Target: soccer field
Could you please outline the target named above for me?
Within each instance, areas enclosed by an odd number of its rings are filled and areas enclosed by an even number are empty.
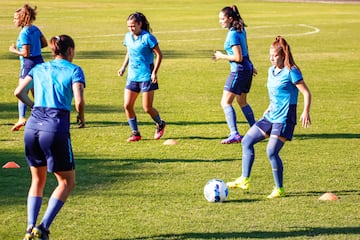
[[[72,112],[71,138],[75,157],[77,186],[50,228],[50,239],[79,240],[91,239],[114,240],[161,239],[360,239],[360,106],[360,14],[360,4],[352,4],[311,2],[186,0],[182,1],[149,0],[139,1],[102,0],[56,1],[41,0],[28,3],[39,8],[35,23],[48,39],[58,34],[68,34],[74,38],[76,47],[75,63],[83,68],[87,82],[85,91],[87,128],[76,129],[76,112]],[[227,31],[218,24],[218,13],[224,6],[236,4],[246,23],[250,56],[258,72],[248,98],[256,117],[260,117],[269,104],[266,86],[270,44],[278,34],[284,36],[289,43],[295,59],[313,96],[311,111],[312,126],[304,130],[298,123],[293,141],[287,142],[280,154],[284,162],[284,182],[287,198],[266,200],[273,187],[271,167],[266,155],[266,140],[256,145],[256,158],[252,173],[252,187],[249,193],[231,189],[226,203],[208,203],[203,196],[203,188],[207,181],[214,178],[230,181],[241,174],[241,144],[223,145],[219,142],[227,136],[228,130],[220,103],[224,83],[229,73],[229,64],[225,61],[212,62],[211,57],[214,50],[222,50]],[[0,2],[0,114],[0,166],[12,160],[22,167],[17,169],[0,169],[0,240],[23,239],[27,222],[26,199],[31,177],[24,156],[23,131],[11,132],[11,128],[18,118],[17,101],[13,94],[19,76],[19,59],[8,51],[9,46],[16,41],[19,31],[13,24],[13,12],[25,3],[17,0],[5,1]],[[137,100],[136,111],[143,140],[133,143],[126,143],[130,131],[123,108],[123,93],[125,78],[118,78],[117,72],[123,61],[125,50],[122,41],[127,30],[126,19],[134,11],[143,12],[148,19],[162,51],[164,58],[158,74],[160,88],[156,93],[154,104],[167,124],[164,137],[157,141],[153,140],[155,126],[151,118],[142,111],[141,97]],[[47,201],[57,181],[49,173],[40,216],[44,213]],[[239,131],[244,135],[248,127],[239,107],[234,104],[237,114]],[[318,201],[324,192],[334,192],[340,201]],[[44,60],[51,60],[50,48],[44,48]],[[303,109],[303,99],[299,94],[298,117]],[[175,139],[178,145],[163,145],[166,139]]]

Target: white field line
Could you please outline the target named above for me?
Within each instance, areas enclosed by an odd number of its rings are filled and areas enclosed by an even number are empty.
[[[309,25],[305,24],[288,24],[286,25],[281,25],[277,26],[277,28],[286,27],[301,27],[306,29],[306,31],[299,33],[294,33],[282,34],[282,36],[302,36],[314,34],[320,32],[320,29],[314,26]],[[220,28],[208,28],[206,29],[196,29],[182,30],[160,31],[154,32],[153,31],[154,35],[167,34],[171,34],[192,33],[196,33],[214,31],[224,31],[224,29]],[[88,36],[74,37],[78,39],[93,38],[91,39],[97,38],[120,37],[126,35],[124,34],[107,34],[103,35],[98,35]],[[203,41],[206,39],[197,39],[191,38],[193,39],[175,39],[163,40],[161,41],[172,42],[184,42],[199,41]],[[257,36],[253,36],[249,37],[250,39],[259,38],[263,38],[274,37],[274,35],[261,35]],[[274,26],[261,26],[251,27],[251,29],[272,28],[274,28]],[[208,38],[207,41],[221,40],[223,38]]]

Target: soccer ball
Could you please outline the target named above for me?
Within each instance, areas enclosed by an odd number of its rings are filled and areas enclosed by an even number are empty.
[[[207,182],[204,188],[204,195],[207,201],[210,202],[222,202],[226,200],[228,196],[228,189],[225,182],[223,180],[217,179],[212,179]]]

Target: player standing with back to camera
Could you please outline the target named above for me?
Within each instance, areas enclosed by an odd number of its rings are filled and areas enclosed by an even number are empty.
[[[250,175],[255,156],[254,145],[268,137],[269,139],[266,151],[271,165],[275,184],[274,190],[266,197],[270,199],[285,196],[283,181],[283,164],[279,154],[286,141],[291,141],[296,123],[297,115],[298,92],[300,91],[304,97],[304,108],[300,118],[303,127],[307,128],[311,123],[310,116],[311,94],[304,80],[301,72],[294,60],[289,46],[285,39],[278,35],[270,47],[270,60],[272,65],[268,70],[268,77],[267,86],[270,99],[270,105],[264,113],[264,116],[253,125],[247,132],[242,141],[242,176],[232,182],[227,183],[228,187],[249,190],[250,186]]]
[[[32,108],[32,113],[26,124],[24,133],[25,151],[27,161],[30,168],[32,179],[27,201],[28,215],[28,225],[24,240],[37,239],[45,240],[49,239],[49,227],[62,207],[75,185],[75,166],[70,137],[70,114],[72,103],[74,97],[76,110],[79,116],[79,128],[85,127],[84,109],[85,109],[84,95],[85,81],[84,73],[80,67],[72,63],[75,50],[75,45],[73,39],[65,34],[51,38],[50,43],[50,47],[54,56],[54,60],[35,66],[23,80],[19,84],[14,93],[20,100],[24,102],[27,106]],[[53,173],[57,180],[58,185],[54,190],[49,200],[47,208],[43,217],[39,225],[36,224],[40,208],[42,204],[44,187],[46,183],[47,171]],[[34,104],[27,94],[27,89],[34,87]]]
[[[238,131],[237,126],[236,113],[232,105],[235,98],[237,101],[250,127],[255,123],[255,119],[253,111],[251,107],[247,102],[247,94],[249,93],[252,81],[252,77],[257,73],[249,57],[247,38],[245,29],[246,25],[241,17],[237,7],[235,5],[230,7],[224,7],[219,14],[219,22],[223,28],[229,29],[224,45],[226,55],[219,51],[215,51],[213,57],[214,60],[220,60],[220,59],[229,61],[231,72],[225,84],[221,101],[221,105],[224,111],[226,119],[230,132],[228,138],[221,141],[222,144],[229,144],[239,142],[241,142],[242,138]]]
[[[153,106],[155,90],[159,89],[157,75],[162,59],[162,54],[157,39],[150,32],[151,30],[149,22],[143,14],[139,12],[134,13],[129,15],[127,22],[129,32],[126,33],[124,40],[124,45],[128,49],[122,66],[118,71],[118,76],[123,76],[128,65],[127,81],[124,93],[124,106],[129,125],[132,131],[131,135],[127,140],[128,142],[132,142],[141,140],[141,135],[138,126],[137,118],[134,109],[135,102],[140,92],[143,93],[142,103],[144,111],[150,115],[156,124],[156,129],[154,139],[157,140],[163,136],[166,124],[160,117],[159,113]],[[156,55],[155,64],[154,61],[154,54]]]
[[[14,14],[14,19],[13,21],[16,27],[20,27],[21,29],[17,40],[16,47],[14,43],[9,47],[9,51],[18,55],[20,59],[20,72],[19,83],[35,65],[44,62],[41,49],[47,46],[47,42],[46,39],[38,27],[32,24],[36,19],[37,11],[36,13],[37,8],[35,7],[33,8],[26,4],[24,6],[16,10]],[[13,131],[17,131],[26,124],[26,113],[27,107],[22,101],[18,100],[18,109],[19,117],[18,122],[10,129]]]

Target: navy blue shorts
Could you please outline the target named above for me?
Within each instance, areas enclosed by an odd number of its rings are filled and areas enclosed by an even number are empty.
[[[140,92],[147,92],[159,89],[157,81],[156,83],[152,83],[151,79],[150,81],[143,82],[139,82],[133,81],[127,82],[126,87],[126,89],[139,93]]]
[[[24,136],[25,148],[25,153],[28,164],[30,166],[36,167],[47,166],[48,172],[52,172],[67,171],[75,169],[75,165],[69,133],[59,133],[36,130],[29,128],[25,128]]]
[[[293,135],[296,124],[297,123],[288,122],[284,124],[285,123],[273,123],[269,121],[264,117],[263,117],[255,123],[257,127],[261,129],[263,131],[268,135],[274,135],[283,137],[290,141],[292,140]]]
[[[44,62],[44,61],[41,55],[35,57],[25,58],[23,59],[24,61],[22,66],[20,70],[20,78],[25,78],[32,68],[36,65]]]
[[[247,93],[250,91],[253,75],[253,66],[251,62],[246,58],[245,58],[242,63],[237,65],[237,68],[235,72],[231,72],[227,79],[227,80],[224,86],[224,90],[239,95],[241,95],[241,93]]]

